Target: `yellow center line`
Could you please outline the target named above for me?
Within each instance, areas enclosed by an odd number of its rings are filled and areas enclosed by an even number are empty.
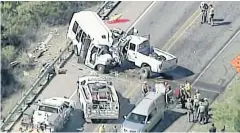
[[[166,51],[169,51],[172,47],[180,38],[191,25],[192,27],[192,25],[201,14],[200,10],[198,8],[188,19],[179,29],[168,41],[163,47],[162,49],[166,49]],[[139,88],[135,87],[136,88],[127,89],[123,94],[123,96],[126,95],[126,98],[130,98]],[[97,131],[100,126],[100,123],[94,130],[94,132],[98,132]],[[212,1],[207,4],[210,4],[214,1]],[[174,43],[171,43],[172,42]]]

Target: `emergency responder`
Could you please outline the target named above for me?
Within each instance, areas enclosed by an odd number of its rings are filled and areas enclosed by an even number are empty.
[[[201,23],[202,24],[207,22],[207,15],[208,7],[207,3],[203,2],[201,2],[200,7],[201,13],[202,15],[201,20],[202,18]]]
[[[189,82],[187,81],[185,81],[184,88],[186,93],[186,97],[189,98],[191,97],[191,86]]]
[[[180,88],[180,101],[183,109],[184,108],[185,108],[186,94],[184,87],[184,86],[181,85]]]
[[[215,128],[214,123],[212,123],[212,125],[210,129],[209,130],[210,133],[215,133],[216,131],[216,126]]]
[[[200,124],[203,124],[204,122],[204,117],[205,107],[202,101],[199,102],[198,114],[197,115],[199,119],[198,119]]]
[[[197,115],[198,117],[197,113],[198,115],[199,101],[199,100],[197,96],[198,95],[194,95],[193,104],[193,117],[194,117],[193,121],[196,121],[197,119]]]
[[[209,24],[211,24],[211,26],[214,26],[214,19],[213,21],[214,15],[214,9],[212,4],[210,4],[209,8],[210,6],[209,11]]]
[[[115,133],[117,132],[117,128],[116,125],[115,125],[112,130],[112,132],[116,132]]]
[[[99,127],[99,133],[104,133],[105,132],[105,128],[103,124]]]
[[[204,98],[204,104],[205,108],[204,117],[204,123],[207,123],[208,121],[208,115],[209,107],[209,103],[207,98]]]
[[[191,118],[190,118],[192,114],[192,122],[194,120],[193,109],[193,105],[190,98],[188,98],[187,101],[186,105],[188,117],[188,122],[191,122]]]
[[[196,98],[199,100],[201,100],[201,95],[198,89],[197,89],[195,93]]]
[[[144,81],[144,84],[142,86],[142,92],[144,96],[145,97],[149,90],[149,85],[148,87],[147,81]]]
[[[166,99],[166,103],[169,104],[170,102],[174,102],[172,101],[171,100],[172,96],[173,98],[173,90],[172,90],[170,85],[168,85],[168,88],[167,86],[165,91]]]

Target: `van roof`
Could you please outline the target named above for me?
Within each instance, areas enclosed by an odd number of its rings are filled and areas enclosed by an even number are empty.
[[[137,106],[133,109],[132,113],[140,114],[141,115],[148,115],[150,107],[151,107],[154,101],[158,100],[159,97],[163,95],[162,93],[150,92],[146,95],[147,96],[143,98]]]
[[[99,45],[100,44],[108,44],[110,39],[112,39],[112,34],[110,30],[104,23],[101,19],[96,12],[88,11],[83,11],[75,13],[74,13],[73,17],[79,24],[81,28],[95,39],[95,40],[93,41],[98,40]],[[107,36],[105,37],[107,38],[102,38],[103,35]]]
[[[133,113],[134,113],[147,116],[148,114],[148,110],[152,104],[154,102],[152,100],[148,99],[144,99],[146,98],[142,99],[140,103],[136,106],[132,112]]]

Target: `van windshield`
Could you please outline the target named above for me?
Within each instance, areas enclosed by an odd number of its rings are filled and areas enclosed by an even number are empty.
[[[131,121],[129,122],[139,123],[143,124],[145,122],[146,116],[133,113],[132,112],[126,120]]]

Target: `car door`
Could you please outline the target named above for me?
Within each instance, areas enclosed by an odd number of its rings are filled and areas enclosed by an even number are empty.
[[[94,68],[95,64],[93,61],[92,63],[92,59],[94,55],[95,57],[94,61],[95,61],[97,57],[96,57],[98,52],[98,48],[96,46],[92,45],[89,49],[87,53],[86,60],[85,61],[85,65],[91,68]]]
[[[132,43],[129,43],[127,53],[127,57],[128,61],[135,62],[135,61],[137,57],[137,56],[136,52],[137,54],[136,49],[136,45]]]
[[[148,132],[156,125],[156,121],[157,117],[156,119],[157,108],[155,106],[154,108],[148,116],[147,118],[147,122],[151,122],[150,123],[146,123],[146,129]]]

